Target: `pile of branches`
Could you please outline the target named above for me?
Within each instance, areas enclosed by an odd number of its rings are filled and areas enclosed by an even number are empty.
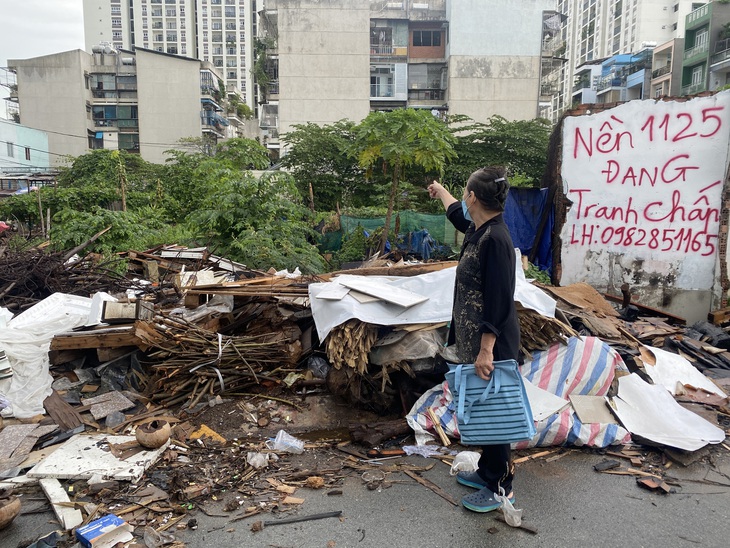
[[[68,252],[50,252],[43,249],[33,248],[15,252],[7,252],[0,257],[0,306],[17,313],[26,309],[56,292],[88,297],[99,291],[114,292],[122,292],[136,285],[112,269],[113,264],[109,262],[100,262],[97,257],[92,255],[74,262],[69,261]]]
[[[301,352],[298,347],[276,333],[266,333],[244,336],[230,336],[220,334],[168,315],[159,314],[151,321],[136,321],[135,334],[148,349],[145,362],[151,372],[151,377],[147,383],[146,392],[152,399],[167,406],[182,404],[189,408],[216,395],[242,395],[249,389],[266,381],[271,384],[279,384],[295,365]]]

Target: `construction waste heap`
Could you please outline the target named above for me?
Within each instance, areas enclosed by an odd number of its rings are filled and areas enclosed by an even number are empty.
[[[82,258],[37,250],[0,256],[0,387],[3,421],[0,427],[1,527],[9,527],[20,512],[41,511],[33,495],[40,485],[59,522],[53,539],[106,547],[135,540],[148,546],[181,545],[174,532],[196,526],[192,513],[220,500],[232,522],[251,518],[252,531],[272,523],[253,516],[297,514],[309,489],[337,490],[347,474],[369,474],[368,489],[382,486],[381,459],[417,453],[451,465],[461,449],[452,396],[443,376],[451,360],[445,343],[450,319],[455,262],[406,264],[374,260],[360,268],[313,277],[287,272],[257,272],[200,248],[165,247],[125,253],[127,271],[122,274],[92,254]],[[703,457],[708,449],[730,450],[725,440],[730,426],[730,336],[724,326],[730,318],[728,310],[713,311],[709,321],[687,326],[683,319],[633,303],[628,286],[623,297],[609,297],[582,283],[557,288],[526,280],[519,260],[516,291],[524,359],[521,367],[537,428],[534,439],[517,444],[517,460],[555,458],[572,446],[607,451],[600,472],[635,476],[644,488],[670,493],[673,481],[664,476],[668,459],[686,463]],[[296,467],[293,454],[321,451],[339,456],[324,468]],[[403,464],[399,471],[455,504],[452,497],[418,474],[426,468]],[[53,546],[46,536],[34,545]]]

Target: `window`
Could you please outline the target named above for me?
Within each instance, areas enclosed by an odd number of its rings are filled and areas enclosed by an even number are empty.
[[[112,36],[113,40],[122,40],[122,32],[120,31],[112,31]]]
[[[691,78],[691,84],[696,85],[701,84],[703,80],[703,65],[698,65],[692,69]]]
[[[413,46],[420,47],[437,47],[441,46],[441,31],[423,30],[415,30],[413,33]]]
[[[30,147],[25,147],[25,159],[28,161],[32,160],[31,159],[31,151]]]
[[[11,158],[15,157],[14,156],[14,144],[10,142],[7,142],[7,156]]]
[[[697,32],[695,39],[695,47],[700,48],[706,46],[708,42],[708,31],[706,28]]]

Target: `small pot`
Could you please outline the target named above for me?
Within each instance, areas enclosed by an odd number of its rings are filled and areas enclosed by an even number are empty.
[[[20,512],[21,508],[21,500],[15,496],[10,496],[9,498],[0,500],[0,529],[3,529],[11,523]]]
[[[150,449],[156,449],[162,446],[169,440],[171,433],[171,428],[169,422],[162,420],[155,420],[141,425],[136,429],[136,439],[141,446]]]

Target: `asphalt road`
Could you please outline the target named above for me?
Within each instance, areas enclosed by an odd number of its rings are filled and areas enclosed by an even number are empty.
[[[511,528],[495,519],[495,514],[479,515],[453,505],[402,473],[390,473],[387,478],[393,482],[389,488],[368,491],[357,471],[345,479],[341,488],[343,495],[328,496],[325,490],[300,489],[295,495],[305,499],[305,503],[282,517],[303,516],[325,512],[342,511],[342,517],[265,527],[257,533],[250,530],[255,520],[276,520],[277,516],[265,514],[233,523],[229,518],[209,517],[198,511],[194,513],[199,523],[197,530],[176,530],[177,538],[193,548],[233,547],[270,548],[344,548],[505,547],[724,547],[730,546],[730,451],[716,445],[708,458],[685,467],[675,464],[666,473],[677,480],[676,492],[666,495],[640,488],[633,477],[596,473],[592,467],[605,458],[591,451],[571,450],[557,460],[538,459],[519,464],[515,481],[516,507],[524,509],[523,521],[537,530],[537,535]],[[11,526],[0,533],[0,548],[13,548],[54,529],[53,514],[46,512],[19,516]],[[457,499],[471,490],[457,484],[444,463],[437,463],[422,475]],[[412,456],[404,460],[422,467],[434,461]],[[207,505],[208,512],[217,513],[215,506]],[[290,456],[294,464],[300,457]]]
[[[478,547],[658,547],[727,547],[730,543],[730,451],[714,452],[714,466],[707,462],[694,464],[686,468],[674,465],[668,472],[682,484],[675,493],[664,495],[640,488],[633,477],[596,473],[592,467],[605,457],[589,452],[573,451],[553,462],[529,461],[519,465],[515,482],[516,507],[523,509],[524,522],[537,529],[537,535],[511,528],[495,519],[494,514],[479,515],[452,505],[425,487],[411,480],[380,491],[367,490],[358,476],[345,480],[342,496],[334,497],[318,491],[305,491],[306,502],[297,515],[343,510],[342,517],[287,525],[269,526],[254,534],[249,528],[254,519],[230,524],[226,519],[200,516],[198,531],[185,531],[177,536],[191,547],[229,546],[313,548],[350,547],[375,548]],[[456,484],[446,465],[439,464],[423,475],[457,498],[469,492],[468,488]],[[391,480],[409,480],[404,474],[391,474]],[[415,464],[425,464],[421,457],[408,457]],[[262,519],[277,519],[268,515]]]

